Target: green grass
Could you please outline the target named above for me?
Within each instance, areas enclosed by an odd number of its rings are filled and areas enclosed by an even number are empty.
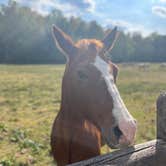
[[[5,166],[37,165],[36,166],[54,165],[52,158],[50,155],[50,132],[53,121],[59,109],[61,96],[61,81],[64,69],[64,65],[34,65],[28,66],[0,65],[0,144],[0,165]],[[156,130],[155,126],[156,120],[156,110],[155,105],[156,99],[160,92],[166,89],[165,82],[166,84],[166,69],[162,69],[159,64],[151,64],[149,68],[145,71],[141,69],[136,65],[130,66],[119,65],[120,71],[117,83],[119,88],[119,90],[126,105],[131,113],[138,121],[138,130],[136,138],[136,143],[144,142],[155,138]],[[102,149],[102,154],[109,150],[106,147]]]

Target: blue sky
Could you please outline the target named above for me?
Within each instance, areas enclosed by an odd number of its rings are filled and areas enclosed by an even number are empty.
[[[64,15],[68,17],[73,16],[79,16],[88,21],[95,20],[100,24],[105,27],[115,26],[116,25],[123,29],[127,32],[140,32],[145,36],[155,31],[161,34],[166,34],[166,0],[15,0],[22,5],[26,5],[30,7],[38,12],[43,15],[47,15],[52,9],[56,8],[61,9]],[[0,3],[7,3],[8,0],[0,0]]]

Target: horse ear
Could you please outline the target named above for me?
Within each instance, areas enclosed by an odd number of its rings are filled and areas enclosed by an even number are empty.
[[[111,51],[119,35],[119,31],[118,33],[117,28],[116,26],[113,30],[109,31],[109,32],[103,40],[104,41],[102,41],[104,45],[103,50],[102,48],[103,53],[110,51]]]
[[[64,33],[61,29],[54,25],[53,26],[52,30],[53,34],[53,37],[55,41],[57,47],[66,57],[68,59],[72,58],[76,53],[76,47],[73,42],[71,38],[71,37]]]

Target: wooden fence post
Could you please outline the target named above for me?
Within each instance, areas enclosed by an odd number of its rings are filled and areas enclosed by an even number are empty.
[[[159,141],[156,144],[156,165],[160,165],[162,166],[166,165],[166,96],[166,92],[162,92],[164,93],[161,93],[157,100],[157,104],[156,102],[157,108],[157,140],[163,140],[161,141],[165,142],[165,144],[159,144]]]
[[[157,139],[161,139],[165,141],[166,141],[166,92],[163,93],[158,97],[157,102]]]

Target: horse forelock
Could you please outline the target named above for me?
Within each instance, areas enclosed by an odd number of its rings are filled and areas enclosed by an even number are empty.
[[[95,46],[95,47],[100,49],[103,48],[103,43],[101,41],[94,39],[82,39],[80,40],[76,43],[76,45],[77,47],[85,50],[91,45]]]

